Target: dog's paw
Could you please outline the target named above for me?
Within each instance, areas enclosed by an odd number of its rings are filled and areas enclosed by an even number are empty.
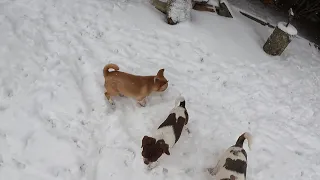
[[[191,130],[190,132],[189,128],[186,128],[187,133],[190,134],[191,134]]]
[[[207,168],[206,171],[212,176],[216,175],[216,169],[214,168]]]
[[[116,104],[114,102],[110,103],[110,101],[107,105],[108,109],[108,113],[114,112],[116,109]]]
[[[146,166],[147,170],[151,171],[152,170],[159,166],[159,162],[157,161],[152,163],[151,163],[147,165]]]
[[[146,107],[146,103],[144,102],[138,102],[137,104],[141,107]]]
[[[108,101],[111,106],[115,106],[115,102],[113,100],[109,99],[108,100]]]
[[[122,94],[119,94],[120,97],[126,97]]]
[[[153,169],[154,169],[154,167],[150,165],[146,165],[144,166],[144,170],[147,174],[148,173]]]

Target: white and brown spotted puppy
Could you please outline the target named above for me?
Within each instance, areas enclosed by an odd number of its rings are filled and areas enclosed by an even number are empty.
[[[176,99],[175,106],[171,111],[165,121],[162,123],[151,137],[145,135],[142,140],[142,154],[144,162],[147,165],[157,161],[162,155],[164,153],[170,156],[170,149],[176,144],[180,137],[185,126],[188,122],[188,114],[187,110],[185,106],[186,103],[184,98],[180,96],[180,97]]]
[[[217,164],[213,169],[209,169],[209,170],[211,174],[216,176],[216,180],[245,180],[246,178],[247,162],[247,154],[244,148],[243,147],[244,140],[247,139],[249,149],[251,149],[251,147],[252,137],[250,133],[246,132],[245,131],[238,139],[235,145],[234,145],[227,149],[223,155],[222,155]]]

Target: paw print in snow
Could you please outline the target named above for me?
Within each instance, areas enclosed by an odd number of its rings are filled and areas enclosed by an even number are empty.
[[[26,165],[14,159],[12,159],[15,165],[18,169],[25,169],[26,167]]]
[[[99,39],[103,37],[104,33],[102,32],[97,32],[96,38]]]
[[[223,87],[226,87],[227,85],[227,81],[225,81],[222,83]]]
[[[167,174],[168,173],[168,169],[164,168],[163,169],[163,174]]]
[[[6,92],[8,97],[12,97],[13,95],[13,90],[11,89],[7,89]]]
[[[81,173],[85,174],[87,168],[86,164],[82,164],[79,169],[80,169]]]

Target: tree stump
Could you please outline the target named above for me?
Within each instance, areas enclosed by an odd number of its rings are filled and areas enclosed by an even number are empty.
[[[167,23],[171,25],[174,25],[180,22],[190,19],[192,6],[192,1],[190,0],[168,0],[167,5]]]
[[[297,34],[297,30],[292,25],[288,24],[288,27],[286,27],[286,23],[282,22],[279,22],[277,27],[275,28],[273,32],[269,37],[265,44],[264,43],[263,50],[268,54],[274,56],[281,55],[283,51],[284,51],[291,41],[291,38]]]

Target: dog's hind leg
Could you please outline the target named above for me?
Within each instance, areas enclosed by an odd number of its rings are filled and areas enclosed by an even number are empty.
[[[107,92],[104,93],[109,103],[114,106],[115,104],[113,100],[111,98],[110,94]]]
[[[111,105],[114,106],[115,104],[111,97],[114,96],[120,95],[119,94],[119,92],[118,91],[115,83],[110,83],[105,85],[106,88],[105,95]]]

